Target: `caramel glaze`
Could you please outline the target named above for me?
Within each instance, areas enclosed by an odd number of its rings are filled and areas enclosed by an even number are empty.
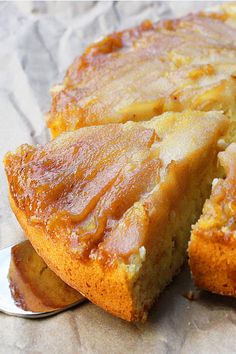
[[[102,40],[89,46],[85,51],[81,57],[77,57],[74,62],[67,71],[66,76],[66,83],[69,87],[75,85],[83,80],[85,74],[83,70],[89,66],[94,67],[100,66],[111,59],[107,54],[113,55],[114,59],[117,51],[124,51],[130,48],[136,49],[140,49],[140,55],[144,60],[152,56],[167,56],[167,51],[176,48],[180,45],[191,45],[191,43],[185,44],[186,38],[177,35],[180,33],[175,33],[175,38],[173,38],[171,32],[188,30],[190,35],[194,32],[196,41],[206,46],[205,39],[204,29],[208,32],[213,31],[215,24],[219,26],[229,19],[229,14],[225,13],[218,14],[216,13],[208,13],[201,12],[196,15],[188,15],[182,19],[164,20],[154,23],[150,20],[146,20],[136,27],[119,32],[114,33],[109,35]],[[226,44],[232,44],[229,39],[224,42],[224,48],[233,49]],[[141,53],[145,50],[148,44],[150,51]],[[214,43],[214,45],[221,47],[222,43]],[[227,28],[229,32],[231,28]]]
[[[10,289],[12,298],[13,298],[16,305],[18,307],[26,311],[31,310],[27,305],[25,301],[25,298],[19,288],[17,283],[12,281],[10,277],[10,279],[9,285]]]
[[[131,122],[124,125],[114,124],[92,128],[85,128],[75,132],[63,134],[57,139],[50,142],[43,147],[34,147],[27,145],[22,145],[15,154],[9,153],[5,159],[5,166],[10,188],[10,192],[18,207],[24,212],[30,223],[45,230],[47,235],[53,239],[62,238],[72,252],[84,261],[94,257],[103,259],[112,258],[116,255],[125,259],[138,250],[143,241],[139,220],[146,217],[145,203],[136,207],[137,201],[151,191],[158,181],[161,162],[157,155],[158,137],[153,129],[146,129]]]

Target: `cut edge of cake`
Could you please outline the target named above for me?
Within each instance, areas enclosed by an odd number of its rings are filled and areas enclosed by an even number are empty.
[[[189,263],[191,270],[193,281],[197,287],[222,295],[236,297],[236,233],[235,228],[236,206],[236,144],[232,143],[225,151],[219,154],[219,161],[226,174],[226,178],[215,179],[213,184],[210,198],[205,202],[202,214],[198,222],[193,227],[188,249],[189,257]]]

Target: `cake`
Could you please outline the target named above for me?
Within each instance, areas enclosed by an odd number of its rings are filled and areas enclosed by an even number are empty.
[[[214,181],[210,198],[205,202],[202,215],[193,229],[189,246],[189,261],[193,278],[195,283],[198,287],[218,294],[236,297],[236,144],[232,143],[225,151],[219,154],[219,160],[224,169],[226,174],[226,178],[221,178]]]
[[[41,257],[40,258],[28,240],[11,247],[11,259],[9,271],[10,289],[16,304],[24,310],[34,312],[47,312],[63,308],[72,304],[84,301],[85,299],[81,294],[66,284],[54,273],[49,269]]]
[[[228,127],[228,119],[220,112],[198,112],[187,111],[180,113],[167,113],[144,122],[115,123],[82,128],[76,131],[64,133],[44,146],[21,145],[15,153],[8,153],[5,158],[5,168],[8,180],[11,207],[24,231],[37,252],[51,269],[68,284],[94,303],[111,313],[128,321],[141,321],[146,319],[148,311],[164,287],[169,283],[184,261],[192,223],[196,222],[201,212],[204,201],[209,196],[212,179],[216,176],[217,170],[216,158],[221,146],[218,141],[225,134]]]
[[[52,87],[52,103],[50,111],[47,117],[47,123],[53,137],[65,131],[70,131],[86,126],[132,121],[144,121],[168,111],[182,111],[187,109],[204,111],[221,110],[231,119],[231,128],[229,132],[228,141],[234,140],[236,128],[236,59],[236,4],[228,4],[216,7],[212,10],[194,14],[178,19],[160,21],[156,24],[146,21],[135,28],[112,34],[87,48],[81,57],[76,58],[74,62],[68,69],[62,84]]]

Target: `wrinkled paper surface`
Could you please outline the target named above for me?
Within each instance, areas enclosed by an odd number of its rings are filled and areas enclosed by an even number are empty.
[[[147,18],[154,20],[165,17],[177,17],[213,4],[213,2],[146,2],[36,2],[0,2],[0,156],[1,160],[6,152],[14,149],[22,143],[38,144],[46,142],[50,137],[45,127],[44,114],[48,111],[50,103],[49,89],[52,85],[61,81],[67,67],[76,55],[80,54],[87,45],[112,31],[132,26]],[[114,317],[88,302],[77,308],[47,319],[29,320],[11,317],[0,313],[0,354],[31,353],[74,353],[119,353],[123,354],[130,353],[187,353],[236,353],[236,316],[234,300],[202,292],[197,301],[189,301],[182,295],[193,288],[187,265],[165,291],[151,311],[147,323],[132,325]],[[10,209],[7,197],[7,186],[2,161],[0,167],[0,247],[4,247],[25,238]]]

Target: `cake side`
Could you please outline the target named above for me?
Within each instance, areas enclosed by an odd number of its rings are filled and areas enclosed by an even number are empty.
[[[212,191],[210,199],[206,201],[203,210],[203,214],[193,229],[189,246],[189,262],[194,282],[198,287],[223,295],[227,295],[236,297],[236,226],[235,222],[236,218],[236,206],[235,202],[236,198],[236,144],[231,144],[224,153],[219,154],[220,163],[224,167],[226,174],[226,178],[215,181]]]

